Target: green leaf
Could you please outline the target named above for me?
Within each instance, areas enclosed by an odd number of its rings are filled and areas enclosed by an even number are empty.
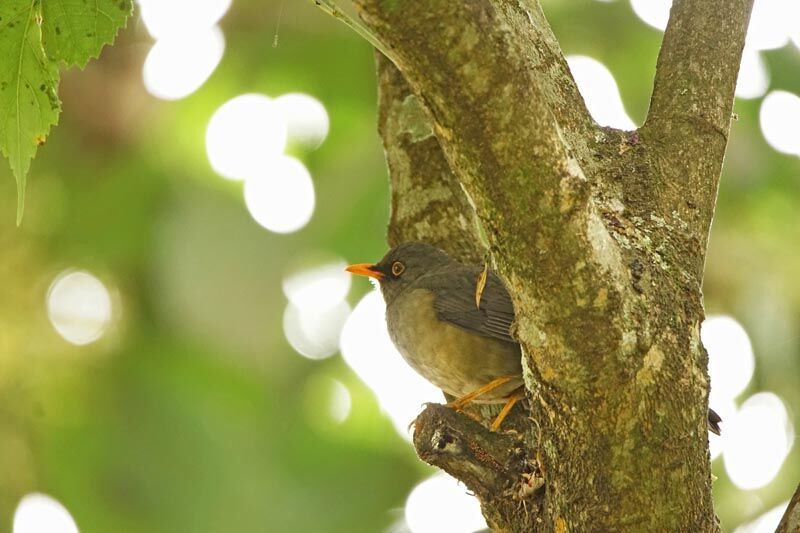
[[[97,58],[104,45],[112,43],[119,29],[125,26],[126,19],[131,14],[133,7],[132,0],[43,0],[43,24],[42,28],[44,47],[47,54],[52,60],[63,60],[67,66],[77,65],[82,69],[91,58]]]
[[[21,222],[24,204],[27,173],[38,146],[44,143],[51,127],[57,123],[60,106],[57,91],[59,76],[57,61],[63,61],[68,66],[76,65],[83,68],[90,59],[98,56],[103,46],[111,43],[133,9],[132,0],[25,0],[0,0],[0,151],[8,158],[17,182],[18,197],[17,224]]]
[[[57,123],[60,106],[56,91],[59,77],[57,65],[46,56],[41,39],[41,0],[0,0],[0,150],[8,158],[17,182],[18,195],[17,224],[21,221],[24,203],[26,175],[38,146],[44,143],[51,126]]]

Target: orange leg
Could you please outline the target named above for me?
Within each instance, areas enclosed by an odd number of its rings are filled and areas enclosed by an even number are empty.
[[[493,380],[485,385],[448,404],[447,405],[457,411],[461,411],[465,407],[477,398],[484,395],[518,377],[519,376],[503,376]]]
[[[503,421],[517,402],[525,398],[525,394],[523,390],[519,390],[509,396],[506,403],[501,411],[492,423],[490,427],[490,431],[494,432],[498,430]]]

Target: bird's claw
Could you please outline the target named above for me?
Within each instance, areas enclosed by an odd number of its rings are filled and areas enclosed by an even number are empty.
[[[477,414],[475,413],[463,410],[457,410],[455,411],[467,417],[480,424],[484,423],[483,422],[482,418]]]

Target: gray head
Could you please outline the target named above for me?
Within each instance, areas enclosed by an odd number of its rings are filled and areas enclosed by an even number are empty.
[[[347,268],[349,272],[374,278],[379,281],[382,293],[387,304],[391,303],[401,292],[415,281],[433,269],[451,264],[454,260],[441,250],[431,245],[421,242],[410,241],[399,245],[389,250],[385,256],[377,263],[352,265]]]

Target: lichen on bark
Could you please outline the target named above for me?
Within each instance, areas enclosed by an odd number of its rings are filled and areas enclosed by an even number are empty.
[[[392,183],[392,213],[387,236],[391,245],[407,240],[429,240],[463,261],[479,263],[487,256],[510,290],[518,317],[513,333],[523,346],[529,413],[518,412],[511,424],[518,436],[494,435],[467,419],[429,406],[419,417],[414,443],[421,457],[460,478],[480,499],[489,524],[499,531],[669,530],[718,531],[713,511],[706,420],[708,390],[707,357],[700,342],[702,266],[728,130],[735,82],[752,0],[675,0],[659,61],[650,113],[644,127],[634,133],[599,127],[589,116],[537,0],[395,2],[355,0],[363,21],[391,53],[393,63],[379,56],[379,130],[383,139]],[[543,480],[545,486],[526,492],[532,478]]]

